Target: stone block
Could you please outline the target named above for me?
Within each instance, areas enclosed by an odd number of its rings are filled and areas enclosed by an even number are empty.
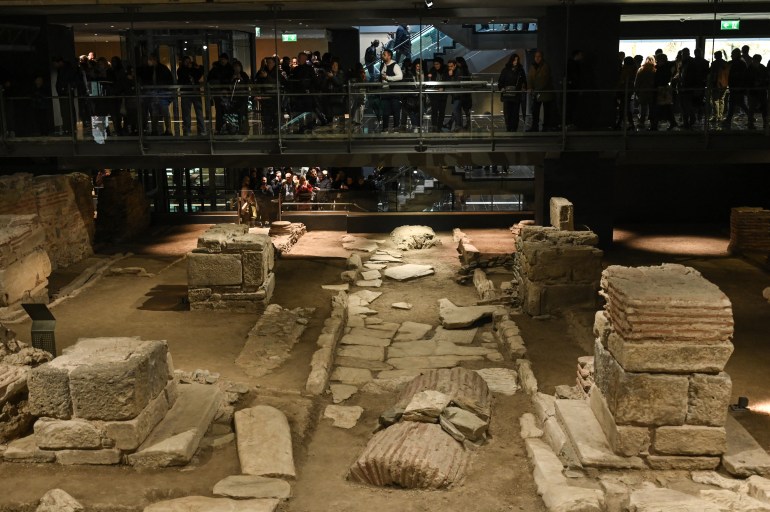
[[[225,478],[216,483],[213,490],[214,495],[222,496],[240,499],[255,498],[265,498],[288,499],[291,495],[291,487],[289,483],[279,479],[262,477],[249,475],[233,475]]]
[[[244,252],[248,251],[259,252],[267,252],[268,249],[272,248],[272,241],[268,235],[255,233],[243,233],[228,239],[226,248],[227,252]]]
[[[215,498],[200,496],[189,496],[158,502],[145,507],[144,512],[274,512],[281,500],[275,499],[239,499]]]
[[[721,512],[722,509],[718,506],[694,496],[675,490],[663,488],[645,488],[647,489],[633,491],[630,495],[629,500],[624,509],[630,512],[661,512],[666,511],[689,512]]]
[[[167,399],[167,393],[161,393],[151,401],[137,417],[126,421],[112,421],[104,423],[104,429],[106,436],[114,442],[116,448],[126,451],[134,451],[142,444],[152,430],[163,418],[170,406]],[[176,389],[176,381],[170,381],[169,385],[173,384],[174,389]]]
[[[121,463],[121,451],[117,449],[102,449],[100,450],[64,450],[56,451],[56,462],[63,465],[112,465]]]
[[[263,476],[285,478],[292,478],[296,476],[293,457],[291,433],[287,418],[281,411],[269,406],[258,406],[246,409],[235,412],[235,428],[237,436],[238,455],[241,463],[241,472],[246,475]]]
[[[617,425],[659,426],[666,425],[684,425],[687,409],[689,381],[688,376],[626,372],[609,353],[597,342],[595,346],[595,381],[605,398],[610,411]]]
[[[552,226],[561,230],[566,230],[570,231],[574,230],[574,213],[573,204],[565,198],[561,197],[552,197],[550,200],[550,222]]]
[[[748,492],[750,496],[764,503],[770,504],[770,479],[755,475],[748,478]]]
[[[648,452],[651,441],[650,428],[621,425],[617,425],[607,405],[601,390],[595,387],[591,392],[589,400],[589,404],[594,415],[601,427],[614,453],[627,457],[631,457],[646,453]]]
[[[646,459],[648,464],[652,469],[659,470],[685,470],[690,471],[711,470],[715,469],[719,466],[721,461],[720,457],[696,456],[653,455],[649,455]]]
[[[103,430],[96,424],[82,419],[62,420],[47,418],[41,418],[34,423],[34,429],[37,446],[42,449],[52,450],[69,449],[96,449],[102,447]]]
[[[732,343],[704,344],[697,343],[647,342],[631,342],[623,340],[617,333],[611,332],[607,339],[608,348],[617,361],[626,371],[682,374],[695,372],[716,373],[722,371],[734,348]]]
[[[60,489],[51,489],[41,498],[38,506],[35,512],[83,512],[85,509],[80,503],[67,493]]]
[[[125,420],[134,418],[165,388],[168,379],[166,358],[167,346],[165,342],[127,339],[102,343],[97,338],[90,348],[85,346],[66,355],[71,360],[64,363],[77,361],[77,365],[70,372],[69,379],[74,415],[80,418],[106,420]],[[88,342],[93,340],[82,340]]]
[[[688,405],[686,423],[691,425],[724,426],[731,396],[732,384],[730,376],[723,372],[717,375],[695,374],[690,377],[688,396]]]
[[[43,364],[30,371],[27,381],[29,393],[29,405],[31,414],[40,417],[48,417],[62,419],[68,419],[72,417],[72,403],[69,388],[69,375],[66,369],[53,366],[49,364]]]
[[[662,426],[655,429],[653,447],[657,454],[670,455],[722,455],[726,449],[726,435],[724,427],[715,427],[684,425],[682,426]]]
[[[727,436],[727,444],[726,451],[721,458],[724,469],[732,475],[743,478],[755,475],[770,476],[770,456],[766,451],[740,423],[729,414],[725,423],[725,428]]]
[[[242,259],[240,254],[217,254],[191,253],[187,255],[188,265],[188,285],[194,287],[226,286],[235,285],[241,285],[243,280]]]
[[[244,287],[257,287],[261,286],[270,272],[268,268],[267,253],[248,251],[242,254],[243,270],[243,283]]]
[[[3,454],[3,459],[7,462],[19,462],[32,463],[53,462],[55,459],[55,452],[46,450],[42,450],[38,448],[34,434],[26,437],[15,440],[8,444],[7,448]]]

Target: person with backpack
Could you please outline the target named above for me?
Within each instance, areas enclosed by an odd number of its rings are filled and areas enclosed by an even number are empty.
[[[369,47],[365,50],[364,59],[365,66],[368,74],[368,81],[375,81],[374,66],[377,60],[377,51],[380,44],[379,40],[375,39],[371,43]]]

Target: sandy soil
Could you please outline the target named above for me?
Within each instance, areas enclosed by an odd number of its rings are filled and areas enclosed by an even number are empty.
[[[256,386],[239,406],[267,403],[282,409],[291,421],[299,479],[293,484],[293,498],[283,506],[283,511],[478,511],[545,510],[535,491],[530,464],[518,434],[518,416],[531,409],[525,396],[496,397],[491,428],[492,440],[476,453],[466,481],[452,490],[431,492],[368,488],[345,481],[346,468],[357,458],[370,436],[380,412],[392,404],[393,396],[356,394],[347,404],[363,406],[366,412],[355,429],[343,430],[320,418],[331,397],[311,399],[302,395],[316,338],[329,311],[331,292],[320,289],[321,284],[337,283],[344,264],[338,244],[340,234],[317,234],[307,239],[300,255],[279,259],[276,269],[277,286],[273,302],[288,307],[317,307],[307,330],[283,367],[260,379],[250,379],[233,363],[243,345],[247,331],[258,321],[255,315],[220,312],[190,312],[182,301],[186,293],[186,264],[179,259],[195,244],[195,237],[207,226],[181,226],[156,229],[157,242],[150,237],[129,246],[112,246],[104,251],[136,253],[114,266],[142,266],[155,277],[117,276],[105,277],[78,296],[56,307],[58,348],[69,346],[80,337],[139,335],[146,339],[167,339],[177,368],[189,370],[203,368],[221,373],[223,377]],[[747,395],[753,403],[770,402],[765,376],[770,365],[770,306],[761,298],[761,290],[770,284],[770,276],[755,266],[725,254],[726,238],[717,230],[682,230],[678,236],[668,230],[635,227],[618,231],[618,245],[606,255],[606,264],[652,264],[671,261],[692,265],[718,284],[733,301],[736,324],[735,352],[726,369],[733,377],[733,396]],[[194,494],[209,495],[217,480],[240,471],[234,444],[218,450],[203,450],[190,467],[179,470],[138,471],[123,467],[94,468],[0,463],[0,510],[34,510],[34,504],[47,489],[60,486],[93,510],[140,510],[147,503],[161,498]],[[457,285],[451,278],[460,265],[450,233],[440,233],[445,245],[425,251],[407,253],[408,262],[434,264],[437,274],[409,283],[384,282],[381,295],[372,305],[385,321],[438,323],[437,298],[448,297],[459,305],[472,304],[476,298],[473,287]],[[557,384],[574,384],[576,358],[590,350],[592,310],[583,310],[546,321],[517,316],[541,389],[549,394]],[[739,419],[766,448],[770,447],[770,416],[750,413]],[[12,325],[22,340],[29,340],[29,322]],[[390,303],[404,300],[415,305],[412,311],[392,310]],[[508,239],[508,230],[499,230],[484,239]],[[496,273],[496,282],[511,277]],[[485,366],[511,366],[509,361]]]

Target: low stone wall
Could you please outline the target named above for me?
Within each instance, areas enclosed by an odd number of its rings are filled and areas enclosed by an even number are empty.
[[[747,252],[755,252],[766,253],[770,258],[770,210],[752,207],[740,207],[731,209],[730,226],[730,240],[728,248],[731,253],[736,254]]]
[[[90,178],[85,174],[81,173],[47,176],[35,176],[25,173],[18,173],[8,176],[0,176],[0,215],[36,215],[39,223],[45,234],[44,247],[54,269],[75,263],[93,254],[92,243],[94,235],[94,213]]]
[[[348,294],[341,291],[332,300],[332,311],[330,317],[325,320],[323,329],[317,341],[318,348],[311,359],[311,370],[306,383],[306,391],[313,395],[321,395],[326,389],[333,366],[338,343],[345,331],[347,320]]]
[[[188,297],[191,309],[195,310],[208,309],[224,309],[248,312],[263,312],[270,301],[275,284],[274,263],[274,247],[269,236],[261,234],[249,234],[247,225],[221,224],[209,229],[198,239],[198,247],[188,254]]]
[[[459,272],[460,276],[470,276],[478,268],[484,268],[504,266],[511,266],[514,262],[514,255],[507,253],[485,253],[474,246],[470,237],[456,227],[453,231],[453,241],[458,243],[457,250],[461,264]]]
[[[51,262],[45,250],[45,231],[38,221],[36,215],[0,215],[0,307],[7,307],[22,302],[48,303],[48,277],[51,272]]]
[[[145,196],[145,191],[140,182],[134,179],[129,170],[118,170],[105,177],[103,181],[104,187],[100,191],[97,209],[96,232],[96,239],[101,242],[118,242],[136,237],[145,231],[151,223],[150,203]]]
[[[595,307],[602,268],[601,263],[603,252],[595,247],[599,239],[592,231],[564,231],[553,227],[523,226],[520,234],[516,239],[516,248],[514,270],[517,293],[523,310],[533,316],[556,313],[566,308],[578,306]]]

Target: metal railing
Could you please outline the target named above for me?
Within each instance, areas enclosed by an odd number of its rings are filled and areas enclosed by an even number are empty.
[[[494,81],[475,80],[446,82],[349,82],[332,90],[325,81],[317,85],[286,82],[283,86],[242,83],[226,86],[140,88],[133,95],[79,96],[73,91],[64,97],[7,97],[0,92],[0,123],[3,145],[67,138],[75,145],[136,139],[142,152],[149,141],[208,142],[212,151],[217,142],[278,142],[277,151],[296,150],[291,144],[304,139],[321,139],[352,144],[368,141],[405,140],[416,143],[416,151],[445,140],[454,144],[487,144],[490,150],[507,141],[531,138],[535,141],[546,132],[551,140],[567,147],[570,139],[583,133],[603,133],[607,138],[622,139],[622,145],[643,131],[668,130],[698,134],[706,143],[715,132],[730,131],[768,135],[768,88],[761,87],[727,90],[708,88],[687,89],[664,86],[651,89],[618,88],[610,89],[516,91],[502,98]]]

